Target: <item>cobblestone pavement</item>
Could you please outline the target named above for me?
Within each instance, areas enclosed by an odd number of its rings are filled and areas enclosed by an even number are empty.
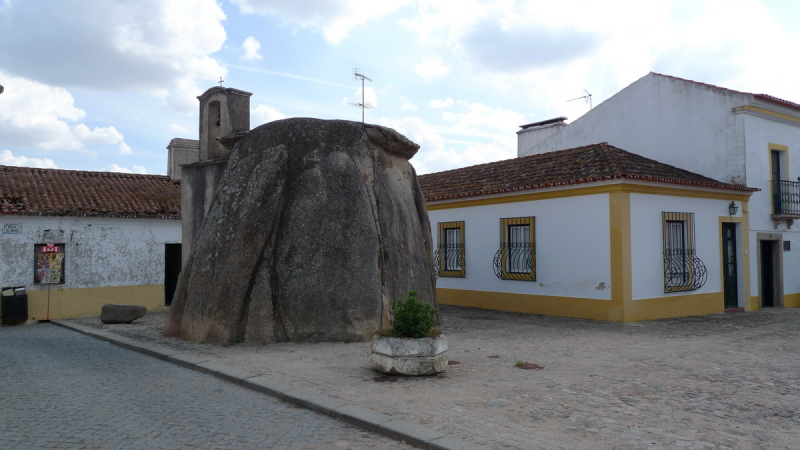
[[[76,448],[101,449],[205,449],[278,448],[301,449],[336,448],[369,449],[398,449],[411,447],[373,433],[366,432],[344,423],[200,373],[143,355],[49,324],[0,327],[0,449]]]
[[[545,449],[665,449],[670,448],[800,449],[800,307],[622,324],[442,306],[443,327],[450,344],[450,359],[460,362],[437,377],[410,378],[378,376],[368,366],[369,347],[364,343],[338,343],[215,346],[164,338],[160,334],[166,311],[156,311],[129,325],[103,326],[96,315],[75,319],[82,324],[189,353],[212,357],[224,364],[267,376],[278,382],[334,397],[495,448]],[[532,362],[544,368],[524,371],[514,366],[517,361]]]

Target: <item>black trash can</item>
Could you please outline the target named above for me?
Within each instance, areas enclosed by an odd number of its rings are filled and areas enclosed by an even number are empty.
[[[0,316],[2,316],[2,324],[28,320],[28,298],[24,285],[17,287],[2,287],[2,297],[0,300]]]

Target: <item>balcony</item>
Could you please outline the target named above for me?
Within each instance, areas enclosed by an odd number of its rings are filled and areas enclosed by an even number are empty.
[[[772,202],[772,219],[795,219],[800,218],[800,178],[799,181],[777,180],[771,180]]]

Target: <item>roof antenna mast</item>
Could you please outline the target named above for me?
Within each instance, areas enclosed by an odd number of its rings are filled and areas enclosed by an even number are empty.
[[[356,106],[362,108],[362,124],[365,121],[364,110],[367,109],[373,108],[373,106],[365,101],[365,79],[372,82],[373,80],[366,76],[360,73],[359,68],[353,68],[354,80],[361,80],[362,86],[362,102],[358,103],[349,103],[353,106]]]
[[[585,104],[589,104],[590,108],[591,111],[592,107],[592,95],[593,94],[589,93],[585,88],[583,89],[586,94],[586,95],[572,99],[566,101],[568,102],[581,99],[585,99]]]

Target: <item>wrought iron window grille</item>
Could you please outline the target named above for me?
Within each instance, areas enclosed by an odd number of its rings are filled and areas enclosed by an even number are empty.
[[[493,259],[493,270],[498,278],[507,280],[536,281],[535,244],[535,218],[531,217],[501,218],[501,240],[500,245]]]
[[[667,293],[691,291],[700,289],[707,282],[707,271],[705,265],[696,255],[694,221],[694,213],[670,212],[662,212],[663,226],[664,292]]]
[[[465,277],[466,272],[465,267],[464,222],[443,222],[438,224],[439,228],[439,243],[434,254],[434,264],[435,272],[437,277]]]

